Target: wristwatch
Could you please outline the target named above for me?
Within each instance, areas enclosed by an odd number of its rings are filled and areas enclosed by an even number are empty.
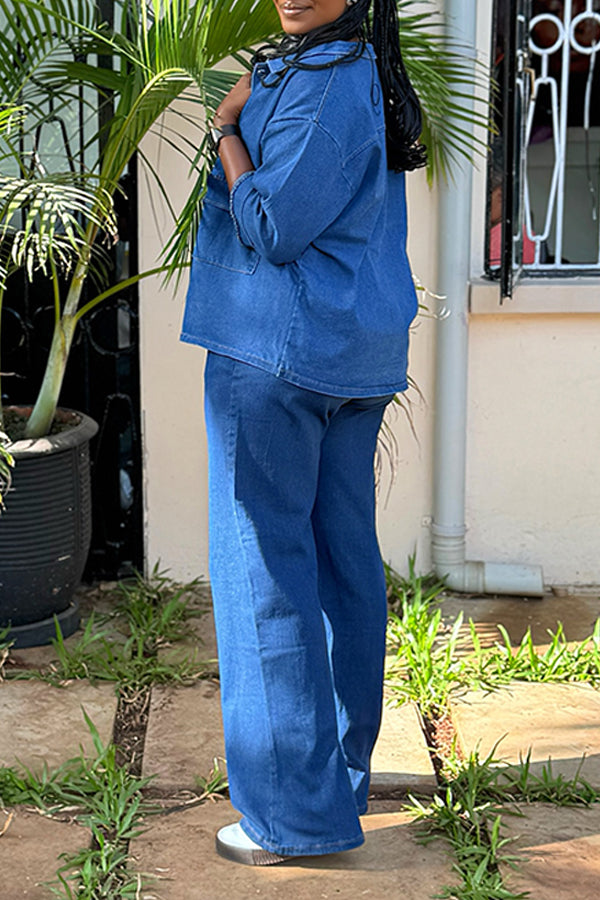
[[[219,143],[223,137],[234,135],[241,136],[240,130],[237,124],[224,124],[220,126],[213,126],[210,128],[208,136],[210,149],[214,152],[218,152]]]

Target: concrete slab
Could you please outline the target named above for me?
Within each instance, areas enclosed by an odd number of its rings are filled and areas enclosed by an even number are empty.
[[[442,605],[442,614],[445,622],[453,622],[459,613],[463,612],[466,624],[470,617],[477,625],[483,646],[487,646],[500,636],[495,626],[500,623],[507,629],[513,646],[519,644],[527,630],[531,628],[534,643],[540,647],[548,644],[548,629],[556,632],[558,623],[562,622],[567,640],[571,642],[580,642],[591,635],[596,620],[600,615],[600,589],[596,592],[579,595],[560,595],[548,594],[541,599],[506,597],[473,597],[453,595],[444,598]]]
[[[144,753],[143,774],[157,776],[152,786],[165,794],[194,789],[196,776],[208,776],[216,757],[220,760],[220,768],[225,771],[225,751],[223,738],[218,684],[202,680],[191,688],[157,686],[153,687]],[[435,776],[415,706],[408,704],[401,707],[385,705],[381,731],[374,753],[371,790],[374,795],[405,794],[410,791],[430,795],[436,788]]]
[[[523,818],[507,817],[503,819],[506,833],[517,840],[508,846],[508,852],[521,854],[525,858],[516,871],[504,867],[503,876],[506,884],[515,892],[526,891],[537,900],[597,900],[599,894],[600,874],[600,808],[596,805],[588,809],[557,807],[544,804],[534,804],[520,808],[524,814]]]
[[[217,683],[210,681],[201,681],[190,687],[155,686],[152,691],[143,762],[143,775],[157,775],[152,787],[168,793],[173,793],[183,789],[194,789],[196,776],[206,777],[212,769],[215,757],[221,759],[220,769],[225,770],[223,759],[225,755],[220,706],[220,693]]]
[[[514,764],[531,749],[532,773],[539,773],[543,764],[551,756],[553,773],[573,777],[581,763],[582,755],[587,755],[580,774],[595,787],[600,787],[600,693],[586,684],[539,684],[513,683],[510,687],[490,694],[483,691],[469,692],[465,697],[452,702],[452,715],[462,749],[467,753],[479,747],[480,758],[486,756],[497,741],[501,741],[496,752],[497,757]]]
[[[190,658],[196,661],[205,663],[211,672],[218,672],[216,638],[214,620],[211,607],[207,606],[206,611],[202,614],[189,618],[189,624],[194,630],[194,635],[172,644],[159,649],[159,658],[174,664],[186,658]]]
[[[0,810],[0,831],[6,826],[11,812],[13,816],[5,832],[0,838],[1,896],[7,900],[48,900],[51,891],[42,883],[55,880],[56,871],[64,862],[58,858],[62,853],[74,853],[89,844],[89,831],[76,825],[48,819],[18,807],[16,810]]]
[[[362,847],[348,852],[263,868],[243,866],[221,859],[214,851],[214,836],[219,827],[240,818],[227,801],[219,801],[150,820],[150,830],[136,841],[130,849],[139,871],[156,875],[161,879],[141,896],[147,900],[158,895],[163,900],[228,900],[258,896],[262,898],[293,898],[298,900],[356,900],[363,897],[375,900],[429,900],[443,885],[457,882],[451,871],[451,862],[441,841],[436,841],[424,847],[418,844],[408,816],[398,811],[398,803],[373,802],[371,813],[362,819],[367,841]]]
[[[400,706],[389,704],[387,696],[383,712],[382,726],[373,756],[372,764],[371,795],[405,794],[409,792],[420,794],[431,794],[437,789],[437,782],[416,706],[410,702]]]
[[[82,707],[91,719],[105,744],[111,739],[117,700],[113,683],[93,686],[86,682],[74,682],[64,688],[58,688],[39,681],[11,681],[0,683],[0,765],[9,766],[21,764],[39,773],[45,762],[51,769],[79,754],[82,745],[86,753],[93,755],[93,745],[82,711]]]

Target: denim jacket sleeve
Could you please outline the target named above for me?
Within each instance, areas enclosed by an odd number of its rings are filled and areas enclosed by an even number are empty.
[[[338,216],[351,199],[352,189],[344,169],[344,161],[338,144],[323,125],[313,119],[286,117],[273,120],[268,124],[261,141],[262,161],[256,170],[243,174],[233,186],[230,199],[230,208],[239,239],[275,265],[295,261],[306,249]]]

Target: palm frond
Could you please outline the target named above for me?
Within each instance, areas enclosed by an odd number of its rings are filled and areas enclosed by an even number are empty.
[[[0,288],[11,270],[23,267],[31,279],[35,270],[47,271],[48,264],[52,261],[66,273],[71,269],[74,261],[86,250],[87,232],[90,222],[110,243],[117,239],[117,224],[111,193],[97,184],[92,187],[82,187],[72,184],[69,175],[48,175],[43,180],[34,176],[26,178],[0,176],[0,243],[2,247],[0,271]]]
[[[443,19],[437,12],[426,12],[416,0],[402,0],[399,4],[401,46],[407,71],[421,102],[423,114],[423,130],[421,139],[428,149],[427,179],[430,185],[437,179],[450,177],[453,167],[462,159],[472,161],[474,154],[487,152],[487,141],[478,137],[473,131],[489,130],[489,70],[468,52],[459,49],[448,50]],[[473,109],[467,112],[461,102],[462,98],[472,101]],[[457,121],[464,121],[465,129],[456,126]],[[421,7],[421,12],[412,12],[415,6]]]
[[[14,465],[14,459],[7,447],[10,443],[8,436],[2,431],[0,431],[0,512],[4,511],[5,507],[4,499],[12,484],[12,468]]]

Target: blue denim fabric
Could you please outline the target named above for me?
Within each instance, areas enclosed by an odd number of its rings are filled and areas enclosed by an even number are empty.
[[[277,87],[265,87],[260,78],[271,81],[284,64],[281,58],[260,64],[253,73],[252,92],[240,118],[240,129],[256,170],[243,174],[229,192],[220,161],[211,172],[194,256],[181,339],[252,364],[300,386],[335,396],[375,396],[406,389],[408,329],[418,307],[406,250],[406,212],[404,175],[387,171],[384,119],[379,82],[372,49],[351,63],[320,70],[289,70]],[[306,53],[305,63],[321,63],[347,52],[349,44],[335,41]]]
[[[375,529],[373,456],[384,408],[391,397],[344,399],[302,389],[257,367],[209,353],[205,376],[205,410],[209,447],[210,569],[217,634],[228,774],[233,805],[242,813],[242,829],[264,848],[285,855],[317,855],[349,849],[364,842],[358,816],[366,811],[370,757],[380,724],[387,610],[385,581]]]

